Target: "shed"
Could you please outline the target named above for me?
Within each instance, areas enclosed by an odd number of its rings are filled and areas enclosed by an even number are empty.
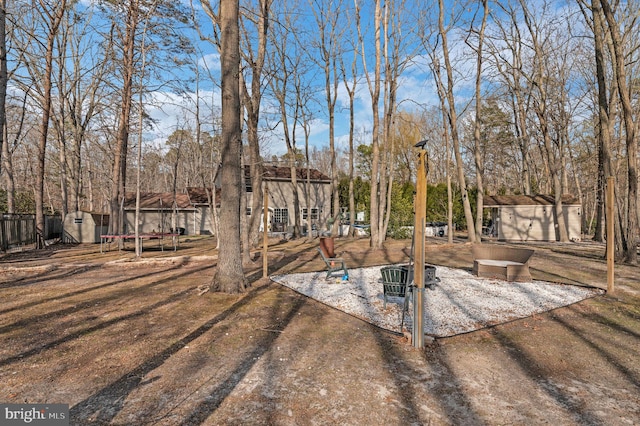
[[[96,213],[81,211],[76,211],[67,214],[64,219],[63,228],[63,242],[68,243],[100,243],[100,234],[105,234],[108,232],[109,218],[109,214]]]
[[[485,233],[495,237],[500,241],[558,241],[558,236],[556,230],[558,226],[555,213],[555,200],[553,195],[499,195],[497,196],[484,196],[484,208],[490,210],[490,221]],[[562,212],[569,239],[573,241],[580,241],[582,234],[582,206],[576,198],[566,194],[562,199]]]
[[[146,233],[161,233],[178,232],[182,234],[193,229],[194,214],[196,210],[191,203],[188,194],[167,192],[161,193],[144,192],[140,194],[140,215],[139,232]],[[136,192],[126,193],[123,203],[124,217],[124,233],[130,233],[135,230]]]

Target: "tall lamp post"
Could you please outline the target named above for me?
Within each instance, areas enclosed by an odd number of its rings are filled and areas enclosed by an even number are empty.
[[[414,279],[413,316],[412,339],[413,347],[420,348],[424,348],[424,323],[423,319],[424,305],[424,292],[425,288],[424,275],[425,251],[425,234],[427,183],[428,166],[427,163],[427,153],[425,147],[427,140],[423,140],[415,144],[415,147],[419,149],[417,171],[416,195],[414,203],[415,214],[414,225],[415,256],[414,269]]]

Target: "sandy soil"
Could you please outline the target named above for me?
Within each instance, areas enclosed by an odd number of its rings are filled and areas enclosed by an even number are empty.
[[[261,258],[247,272],[254,284],[244,295],[229,295],[200,291],[209,282],[215,267],[216,253],[210,239],[184,239],[176,251],[145,250],[143,260],[134,260],[131,252],[114,250],[102,254],[96,246],[56,246],[40,252],[14,253],[0,257],[0,402],[69,403],[72,424],[164,425],[231,424],[317,425],[498,424],[640,424],[640,271],[637,266],[618,266],[615,294],[598,296],[567,307],[472,332],[429,342],[424,350],[414,349],[403,336],[382,329],[267,280],[261,280]],[[532,274],[538,280],[606,288],[606,266],[603,260],[604,247],[593,243],[533,245]],[[270,275],[322,270],[313,242],[276,242],[270,247]],[[369,249],[367,240],[337,240],[336,245],[351,268],[407,261],[409,241],[391,241],[381,250]],[[448,245],[434,238],[426,254],[430,263],[456,268],[471,268],[470,246],[463,243]]]

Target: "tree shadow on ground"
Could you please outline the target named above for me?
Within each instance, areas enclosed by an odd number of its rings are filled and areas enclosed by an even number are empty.
[[[218,324],[250,303],[266,290],[268,286],[254,288],[247,295],[224,311],[209,320],[192,332],[172,344],[164,350],[151,357],[137,367],[125,373],[118,379],[74,406],[70,409],[70,418],[73,423],[88,425],[93,424],[103,424],[112,421],[122,409],[125,403],[127,395],[142,384],[143,378],[150,372],[164,364],[168,359],[193,341],[209,331]]]
[[[284,317],[276,324],[271,326],[271,332],[266,334],[252,343],[254,349],[243,356],[236,369],[228,373],[229,380],[223,381],[189,413],[180,424],[186,426],[199,424],[205,421],[209,416],[213,414],[227,397],[245,377],[252,367],[265,353],[270,352],[280,332],[282,332],[293,319],[300,309],[306,302],[305,298],[296,297],[292,303]]]
[[[598,413],[593,411],[585,404],[563,386],[555,383],[551,380],[549,371],[533,357],[528,355],[528,349],[507,333],[497,329],[492,329],[491,333],[503,347],[508,355],[531,380],[543,394],[547,394],[551,398],[569,415],[579,424],[606,424],[604,420],[598,417]],[[603,353],[601,349],[575,329],[557,318],[553,319],[589,346],[604,355],[604,358],[616,366],[616,362]]]
[[[116,293],[103,297],[93,299],[58,310],[23,318],[19,321],[0,327],[0,333],[6,333],[18,328],[33,324],[47,322],[55,318],[62,317],[79,311],[83,309],[90,309],[98,304],[110,302],[116,300],[124,295],[130,296],[135,293],[140,293],[145,290],[170,282],[181,276],[191,275],[192,271],[185,271],[178,274],[173,275],[138,287],[134,290],[128,288],[124,288]],[[11,358],[0,361],[0,366],[10,363],[13,358],[20,359],[27,356],[32,352],[57,346],[61,343],[66,342],[87,332],[101,329],[105,327],[121,320],[127,319],[138,316],[146,311],[144,310],[138,313],[116,318],[105,323],[102,323],[87,329],[59,339],[58,340],[19,354]],[[109,286],[128,282],[130,278],[126,278],[113,283],[108,283]],[[206,270],[210,266],[205,266],[197,269],[196,271]],[[154,273],[143,274],[141,277],[155,275],[157,271]],[[188,289],[185,293],[192,290]]]
[[[47,298],[39,299],[35,301],[26,303],[2,310],[0,310],[0,315],[3,314],[9,313],[16,310],[20,310],[48,303],[48,302],[57,301],[84,294],[125,283],[131,280],[146,278],[177,268],[177,265],[167,269],[168,270],[153,271],[133,276],[125,277],[121,279],[112,280],[107,282],[89,287]],[[84,273],[93,270],[99,270],[102,265],[95,265],[95,267],[83,267],[75,271],[71,274],[56,277],[55,279],[71,277],[74,275]],[[40,282],[35,279],[32,284],[40,284]],[[54,279],[54,278],[46,278],[49,279]]]

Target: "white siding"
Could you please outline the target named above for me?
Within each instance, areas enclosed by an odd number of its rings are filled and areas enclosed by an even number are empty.
[[[498,234],[498,239],[505,241],[556,241],[556,222],[554,216],[554,205],[537,205],[533,206],[525,205],[520,206],[507,206],[497,207],[498,211],[496,223]],[[573,240],[581,240],[581,207],[578,205],[563,206],[563,212],[569,238]]]

